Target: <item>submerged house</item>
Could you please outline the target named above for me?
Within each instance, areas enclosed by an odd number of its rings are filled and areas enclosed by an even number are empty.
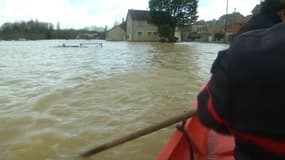
[[[114,26],[111,30],[109,30],[106,34],[106,40],[111,41],[125,41],[126,39],[126,25],[127,23],[125,22],[123,22],[119,25]]]
[[[137,10],[129,9],[127,15],[127,20],[121,24],[113,27],[111,30],[106,33],[106,40],[115,41],[121,41],[125,40],[130,41],[145,41],[152,42],[159,41],[160,39],[158,31],[158,27],[154,24],[153,24],[151,20],[150,11],[144,10]],[[178,27],[175,32],[175,36],[177,37],[179,42],[181,39],[181,31]]]
[[[128,41],[159,41],[158,28],[157,26],[152,23],[151,22],[150,11],[140,10],[134,10],[130,9],[132,10],[128,10],[127,18],[127,22],[126,35]]]

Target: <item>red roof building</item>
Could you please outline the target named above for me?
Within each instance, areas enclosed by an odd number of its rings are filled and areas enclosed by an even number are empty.
[[[244,20],[240,22],[234,24],[228,28],[227,27],[227,32],[230,33],[237,33],[245,23],[247,23],[248,20]]]

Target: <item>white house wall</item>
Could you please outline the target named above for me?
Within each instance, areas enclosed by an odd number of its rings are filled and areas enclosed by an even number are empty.
[[[148,24],[148,22],[146,21],[133,21],[133,40],[136,41],[159,41],[158,30],[157,26],[156,26],[152,24]]]
[[[133,33],[132,35],[133,31],[133,20],[131,16],[129,14],[127,17],[127,40],[132,41],[133,39]]]
[[[206,25],[193,25],[192,28],[192,32],[201,33],[207,33],[208,31],[208,26]]]
[[[131,16],[129,14],[127,17],[127,40],[132,41],[157,41],[159,40],[158,29],[154,24],[148,24],[148,22],[146,21],[141,21],[133,20]]]

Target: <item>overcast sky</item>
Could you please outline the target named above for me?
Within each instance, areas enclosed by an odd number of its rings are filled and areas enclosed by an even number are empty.
[[[31,20],[36,20],[53,23],[55,26],[57,22],[60,22],[61,28],[82,28],[86,26],[105,26],[112,27],[115,21],[121,22],[126,16],[128,9],[140,9],[144,10],[148,8],[148,0],[0,0],[0,26],[5,22],[12,22],[24,20],[25,21]],[[199,19],[210,20],[215,18],[216,19],[226,12],[226,0],[199,0],[199,5],[198,9]],[[241,14],[248,15],[256,4],[260,3],[260,0],[229,0],[229,12],[233,12],[235,7]]]

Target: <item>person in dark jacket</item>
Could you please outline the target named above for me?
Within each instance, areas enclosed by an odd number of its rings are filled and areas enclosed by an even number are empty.
[[[219,132],[225,134],[229,134],[234,136],[236,145],[234,155],[236,160],[285,160],[285,124],[285,91],[285,0],[274,0],[280,4],[275,7],[275,12],[283,21],[283,23],[279,23],[269,28],[249,31],[238,36],[231,45],[229,50],[225,53],[219,54],[211,70],[212,76],[208,83],[198,96],[198,115],[202,124]]]

